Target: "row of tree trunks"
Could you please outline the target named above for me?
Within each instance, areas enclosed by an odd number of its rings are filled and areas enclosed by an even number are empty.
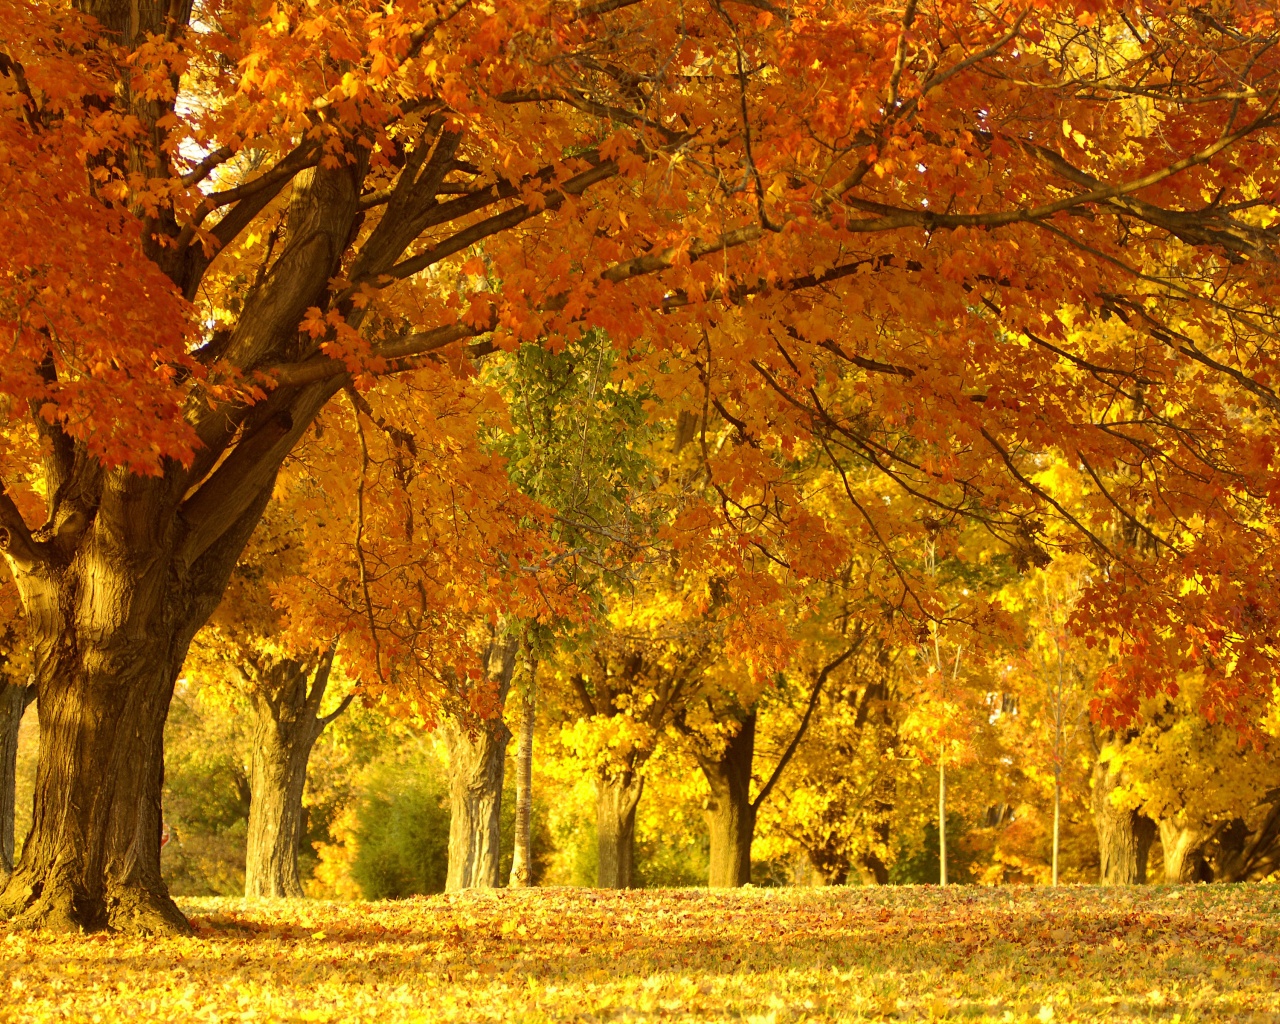
[[[501,804],[507,747],[512,734],[500,716],[490,720],[446,719],[441,729],[449,756],[450,806],[451,811],[446,891],[452,892],[470,888],[492,888],[499,885]],[[505,705],[515,666],[517,642],[512,638],[493,642],[486,653],[486,663],[491,679],[497,683],[499,709]]]
[[[250,806],[246,855],[245,894],[249,897],[303,897],[298,856],[303,837],[305,818],[303,800],[309,757],[323,730],[350,705],[351,697],[346,697],[330,715],[318,714],[332,673],[335,648],[330,646],[315,664],[284,658],[265,669],[250,691],[254,714],[252,760],[250,776]]]
[[[15,846],[14,824],[15,820],[16,773],[19,731],[24,712],[34,697],[34,687],[0,682],[0,887],[13,870]]]

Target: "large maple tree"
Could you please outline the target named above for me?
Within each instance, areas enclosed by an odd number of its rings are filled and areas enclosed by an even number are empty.
[[[1106,564],[1088,611],[1125,629],[1144,666],[1193,656],[1209,664],[1219,705],[1240,709],[1271,663],[1272,339],[1276,202],[1276,20],[1263,2],[1029,3],[604,0],[396,0],[83,0],[47,3],[2,0],[0,168],[4,412],[41,441],[37,467],[25,442],[1,450],[0,541],[31,627],[43,738],[31,837],[0,901],[0,913],[53,927],[184,928],[158,873],[163,717],[190,638],[216,605],[288,453],[343,388],[366,391],[430,358],[464,370],[468,353],[604,328],[662,396],[697,410],[708,478],[740,543],[728,550],[800,573],[817,570],[831,547],[786,468],[794,452],[820,450],[838,479],[869,467],[882,476],[887,500],[868,506],[850,486],[844,511],[884,551],[955,516],[978,518],[1010,546],[1035,552],[1040,523],[1058,517]],[[1037,459],[1050,450],[1089,480],[1086,513],[1072,513]],[[1115,677],[1121,709],[1151,680]],[[711,510],[691,510],[685,529],[712,524]],[[904,574],[901,601],[929,602]]]

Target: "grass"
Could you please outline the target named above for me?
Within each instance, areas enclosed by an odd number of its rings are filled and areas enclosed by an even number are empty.
[[[199,930],[195,938],[149,940],[103,935],[61,938],[0,929],[0,1020],[29,1022],[278,1021],[387,1022],[506,1021],[747,1021],[753,1024],[884,1019],[995,1021],[1280,1021],[1280,885],[1140,889],[930,887],[641,891],[625,893],[578,889],[502,890],[376,904],[196,899],[181,901]]]

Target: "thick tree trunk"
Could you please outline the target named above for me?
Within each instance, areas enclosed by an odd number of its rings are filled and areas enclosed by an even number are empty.
[[[754,835],[756,808],[751,802],[750,795],[757,714],[753,712],[745,717],[738,732],[729,741],[718,759],[699,757],[700,764],[712,791],[705,810],[710,836],[709,886],[714,887],[736,887],[751,883],[750,851]]]
[[[310,753],[325,727],[349,706],[349,696],[329,716],[319,717],[319,708],[325,694],[335,653],[331,647],[315,667],[314,681],[308,689],[313,665],[286,658],[272,664],[255,677],[252,694],[255,716],[250,787],[251,792],[246,861],[245,892],[247,897],[303,897],[298,860],[304,819],[302,802]]]
[[[634,881],[634,849],[636,813],[643,790],[644,780],[631,771],[618,775],[608,775],[599,779],[597,794],[597,823],[598,857],[597,884],[600,888],[621,889],[632,888]]]
[[[511,733],[501,721],[480,723],[472,733],[462,724],[449,722],[443,728],[449,755],[450,795],[450,827],[446,891],[451,892],[469,888],[493,888],[499,884],[501,798],[504,778],[505,756]]]
[[[1111,800],[1111,794],[1123,781],[1122,769],[1116,769],[1114,761],[1106,764],[1099,762],[1094,769],[1093,811],[1099,842],[1100,862],[1100,883],[1105,885],[1146,884],[1149,851],[1156,834],[1156,823],[1137,811],[1117,808]]]
[[[512,733],[500,718],[492,720],[467,723],[449,719],[442,728],[449,755],[450,796],[450,829],[446,891],[451,892],[469,888],[492,888],[499,884],[500,856],[500,818],[506,751]],[[516,648],[514,641],[494,642],[487,653],[487,663],[492,677],[499,683],[499,707],[504,703],[514,667]]]
[[[134,643],[118,633],[104,648],[81,651],[68,642],[38,671],[41,733],[31,832],[24,845],[22,857],[0,899],[0,916],[14,917],[20,922],[73,930],[107,927],[142,930],[186,930],[186,921],[169,898],[160,875],[161,790],[163,777],[162,731],[174,682],[186,645]]]
[[[1198,830],[1182,827],[1169,820],[1162,820],[1158,823],[1163,854],[1164,868],[1164,881],[1168,884],[1182,884],[1209,880],[1203,852],[1207,836]]]
[[[33,687],[0,683],[0,888],[13,870],[15,843],[14,827],[18,736],[23,715],[34,693]]]
[[[516,773],[515,800],[514,843],[512,865],[508,883],[510,888],[525,887],[532,884],[531,827],[532,803],[532,770],[535,716],[535,704],[532,678],[530,688],[522,700],[522,715],[515,764]]]
[[[184,536],[173,510],[178,485],[167,479],[103,474],[90,462],[76,460],[77,477],[62,489],[100,487],[100,502],[86,513],[72,502],[46,530],[25,538],[10,515],[5,552],[22,596],[39,704],[41,735],[30,831],[17,864],[0,897],[0,916],[22,926],[74,931],[107,928],[137,932],[188,931],[187,922],[169,896],[160,873],[163,732],[174,684],[193,635],[212,612],[271,492],[265,484],[214,542],[193,556],[180,546]]]

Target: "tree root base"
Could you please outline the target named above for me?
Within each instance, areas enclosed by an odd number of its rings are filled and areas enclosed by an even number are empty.
[[[64,881],[34,882],[15,873],[0,893],[0,920],[7,920],[12,928],[24,930],[38,930],[67,934],[107,931],[132,935],[189,935],[194,932],[190,924],[163,887],[157,891],[140,886],[112,886],[105,896],[89,897]]]

